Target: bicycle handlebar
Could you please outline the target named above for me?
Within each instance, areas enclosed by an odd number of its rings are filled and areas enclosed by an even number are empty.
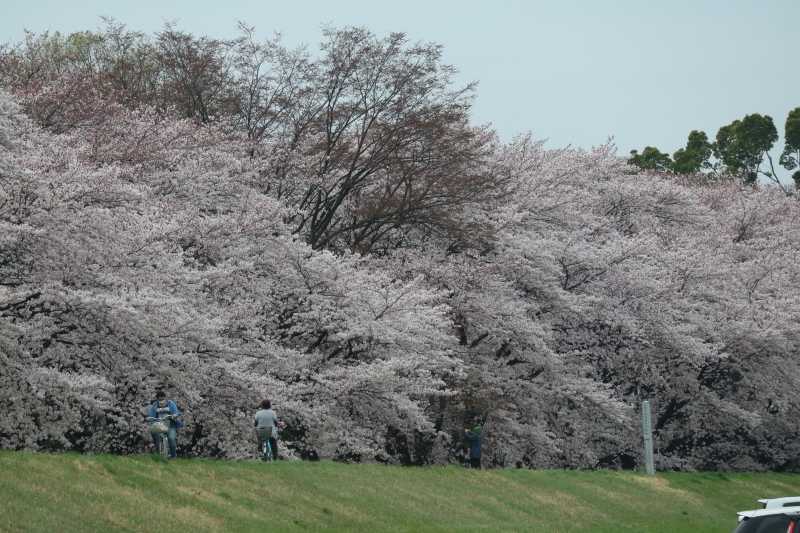
[[[160,423],[164,424],[168,427],[172,426],[171,421],[175,419],[174,415],[169,417],[160,417],[153,418],[149,417],[145,420],[152,429],[156,424]]]

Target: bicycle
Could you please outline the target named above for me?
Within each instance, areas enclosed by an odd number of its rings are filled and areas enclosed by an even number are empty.
[[[273,461],[274,459],[272,451],[272,447],[269,439],[261,442],[260,451],[260,459],[263,461]]]
[[[269,428],[256,428],[256,433],[259,443],[259,458],[263,461],[275,461],[277,458],[277,448],[273,448],[272,439],[274,439],[277,447],[277,426]],[[261,439],[264,437],[265,429],[271,429],[267,438]]]
[[[167,436],[171,423],[172,417],[164,417],[160,418],[148,418],[151,433],[157,436],[157,449],[159,454],[168,459],[170,458],[170,450]]]

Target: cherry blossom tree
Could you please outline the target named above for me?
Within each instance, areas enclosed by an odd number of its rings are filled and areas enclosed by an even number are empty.
[[[799,240],[797,199],[777,189],[647,171],[628,164],[610,142],[591,150],[551,149],[525,135],[503,145],[490,128],[469,125],[470,86],[453,90],[438,45],[407,43],[402,33],[379,39],[365,29],[326,30],[320,56],[254,40],[252,30],[233,43],[195,37],[169,28],[152,43],[113,24],[105,35],[39,36],[0,52],[4,92],[0,92],[0,370],[0,444],[4,449],[130,453],[142,452],[148,440],[142,417],[156,389],[166,388],[185,413],[180,451],[188,455],[237,459],[253,456],[250,417],[260,399],[270,396],[285,422],[282,451],[289,457],[418,465],[451,463],[463,457],[463,427],[484,424],[486,464],[498,467],[636,468],[641,465],[640,401],[648,398],[653,406],[657,469],[798,470],[795,419],[800,405],[797,385]],[[207,85],[184,88],[189,108],[167,101],[159,88],[197,77]]]
[[[168,388],[187,414],[186,452],[236,458],[248,453],[251,442],[248,413],[267,392],[282,399],[297,454],[311,456],[379,456],[386,427],[429,434],[430,427],[418,400],[447,393],[441,375],[459,371],[449,354],[446,318],[436,294],[416,283],[399,283],[359,266],[359,260],[315,251],[291,236],[283,221],[286,207],[250,188],[250,171],[228,155],[227,136],[202,129],[187,148],[186,122],[165,123],[156,114],[134,113],[117,126],[127,132],[150,131],[151,137],[137,147],[142,157],[114,163],[97,156],[95,132],[85,128],[84,136],[36,133],[4,94],[3,223],[6,228],[2,251],[4,397],[12,407],[4,415],[0,437],[5,448],[38,450],[61,449],[126,452],[143,446],[141,413],[156,388]],[[347,440],[329,451],[324,445],[337,430]],[[121,132],[111,130],[101,145],[108,147]]]

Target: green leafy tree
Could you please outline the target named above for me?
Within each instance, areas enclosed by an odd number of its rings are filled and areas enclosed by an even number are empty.
[[[789,112],[785,125],[785,135],[784,133],[785,145],[784,150],[780,157],[780,164],[788,170],[794,170],[800,163],[800,106]],[[792,176],[797,186],[800,187],[800,171],[796,171]]]
[[[656,147],[646,146],[640,155],[636,149],[630,152],[631,156],[628,160],[629,164],[637,166],[642,169],[650,169],[665,172],[670,172],[672,165],[672,161],[669,154],[660,152]]]
[[[688,174],[702,171],[712,169],[712,165],[709,161],[713,153],[712,144],[709,142],[707,134],[703,131],[693,130],[689,135],[686,148],[681,148],[673,154],[672,170],[676,173],[681,174]]]
[[[768,153],[779,137],[772,118],[768,115],[752,114],[719,129],[713,146],[714,154],[725,166],[728,174],[742,175],[745,184],[751,184],[756,182],[760,173],[772,180],[777,182],[774,172],[760,170],[766,156],[772,168],[772,161]]]

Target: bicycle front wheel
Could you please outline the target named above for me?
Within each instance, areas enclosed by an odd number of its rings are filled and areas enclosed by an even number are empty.
[[[166,434],[159,435],[159,452],[163,457],[168,458],[170,457],[170,453],[168,441]]]

